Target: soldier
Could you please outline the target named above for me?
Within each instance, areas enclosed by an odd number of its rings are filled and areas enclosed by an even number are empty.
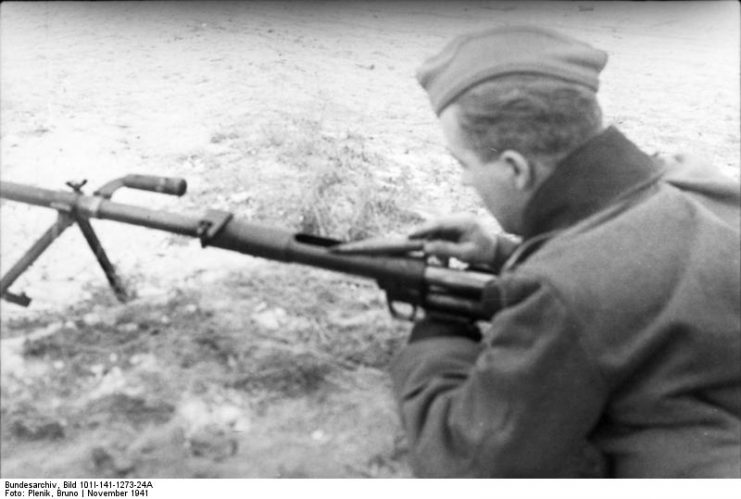
[[[414,325],[409,342],[393,361],[392,376],[415,473],[420,476],[477,477],[736,477],[741,475],[741,352],[739,186],[701,161],[679,157],[665,164],[645,154],[614,127],[604,127],[596,97],[599,74],[607,62],[607,54],[573,38],[535,27],[505,27],[458,37],[422,66],[417,75],[438,115],[449,150],[462,166],[464,183],[472,186],[504,230],[523,239],[512,253],[509,240],[487,234],[474,219],[458,216],[424,225],[411,236],[425,240],[426,253],[500,267],[501,309],[484,328],[432,316]]]

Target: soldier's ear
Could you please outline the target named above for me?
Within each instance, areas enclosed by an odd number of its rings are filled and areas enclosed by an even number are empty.
[[[531,189],[535,184],[536,174],[535,165],[520,153],[514,150],[504,150],[499,157],[499,161],[504,163],[506,168],[508,168],[511,176],[512,184],[515,188],[521,191],[525,191]]]

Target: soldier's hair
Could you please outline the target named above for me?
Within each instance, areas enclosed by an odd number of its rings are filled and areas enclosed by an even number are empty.
[[[556,162],[600,131],[602,124],[602,113],[594,92],[588,88],[551,77],[532,74],[514,74],[484,82],[468,90],[455,101],[459,106],[459,122],[472,147],[482,161],[489,161],[506,149],[516,150],[528,158]]]

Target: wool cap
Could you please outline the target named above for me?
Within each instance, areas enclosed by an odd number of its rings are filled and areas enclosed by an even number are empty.
[[[523,73],[541,74],[556,77],[597,91],[599,84],[598,76],[607,61],[607,53],[585,43],[552,30],[534,26],[505,26],[467,34],[455,38],[437,55],[426,60],[417,72],[417,79],[428,93],[435,113],[439,115],[450,103],[468,89],[484,81],[508,74]]]

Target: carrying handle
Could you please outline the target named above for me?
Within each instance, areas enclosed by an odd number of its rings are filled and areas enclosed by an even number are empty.
[[[129,174],[124,177],[109,182],[93,193],[108,200],[118,188],[124,187],[178,196],[182,196],[187,191],[187,183],[185,179],[177,177],[168,177],[138,174]]]
[[[123,184],[125,187],[161,193],[178,196],[182,196],[187,191],[187,182],[182,178],[135,174],[129,174],[123,178]]]

